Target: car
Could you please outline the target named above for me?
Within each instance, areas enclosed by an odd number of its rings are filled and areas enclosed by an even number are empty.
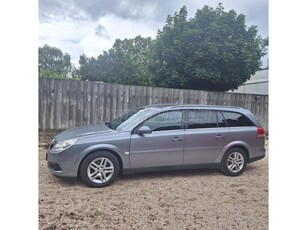
[[[120,175],[150,171],[205,168],[213,168],[220,169],[226,176],[238,176],[242,174],[248,164],[261,159],[265,157],[265,133],[257,119],[249,110],[238,107],[224,106],[192,105],[175,105],[148,105],[129,112],[109,122],[75,128],[64,131],[55,136],[47,150],[46,158],[48,167],[55,176],[80,178],[88,187],[104,187],[109,185]]]

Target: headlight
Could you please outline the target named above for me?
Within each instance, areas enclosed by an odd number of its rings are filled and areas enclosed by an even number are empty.
[[[74,144],[78,141],[78,138],[73,138],[75,139],[71,139],[60,142],[55,145],[51,150],[51,152],[56,153],[62,152],[64,150],[68,148]]]

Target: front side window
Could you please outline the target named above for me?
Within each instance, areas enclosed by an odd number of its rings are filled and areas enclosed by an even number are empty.
[[[208,128],[216,128],[217,126],[217,116],[216,111],[206,110],[189,110],[188,115],[188,129]]]
[[[181,129],[182,127],[182,112],[180,111],[169,111],[171,112],[166,112],[158,114],[148,119],[144,122],[143,123],[144,126],[148,126],[153,131],[157,131],[174,130]]]
[[[223,114],[226,120],[228,127],[234,127],[251,126],[255,126],[250,120],[243,115],[239,113],[231,112],[223,112]]]

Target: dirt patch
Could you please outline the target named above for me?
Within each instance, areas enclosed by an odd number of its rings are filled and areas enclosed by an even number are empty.
[[[240,177],[227,177],[215,170],[195,170],[139,174],[119,177],[111,186],[104,188],[88,188],[78,180],[72,180],[57,178],[48,171],[45,159],[45,148],[39,147],[39,229],[151,229],[254,229],[268,229],[268,156],[261,160],[248,165],[245,172]]]

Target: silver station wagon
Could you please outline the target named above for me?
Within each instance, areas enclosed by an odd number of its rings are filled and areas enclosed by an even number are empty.
[[[266,157],[264,148],[265,136],[264,131],[254,115],[248,110],[236,107],[189,105],[179,105],[149,105],[127,113],[111,122],[90,126],[86,126],[67,130],[57,135],[49,146],[46,157],[49,168],[54,175],[62,177],[80,177],[85,184],[91,187],[104,187],[113,182],[119,174],[127,174],[148,171],[179,169],[208,168],[219,168],[226,176],[239,176],[245,169],[247,164]]]

